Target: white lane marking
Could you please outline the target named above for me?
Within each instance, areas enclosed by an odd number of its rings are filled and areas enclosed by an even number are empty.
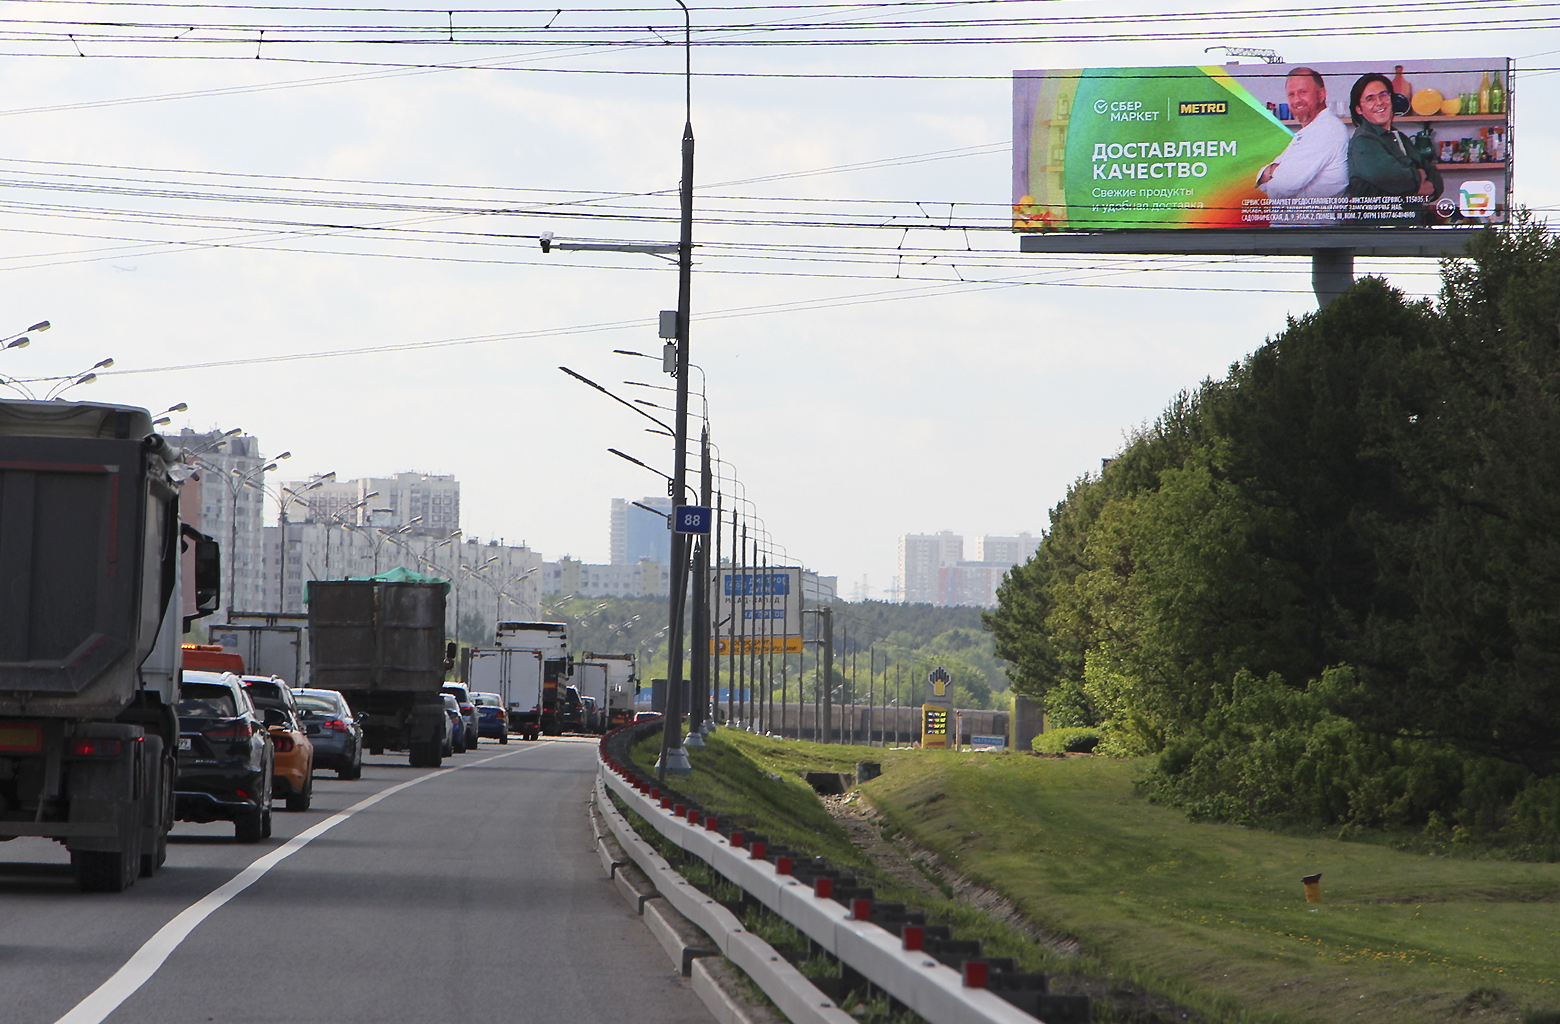
[[[548,745],[546,741],[520,749],[436,771],[394,786],[368,797],[320,822],[276,849],[255,860],[227,882],[181,912],[146,941],[117,972],[58,1020],[54,1024],[100,1024],[153,976],[166,960],[199,924],[226,903],[253,884],[279,863],[357,813],[403,790],[449,773]]]

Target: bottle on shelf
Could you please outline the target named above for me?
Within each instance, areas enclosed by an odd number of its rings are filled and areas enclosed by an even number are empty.
[[[1504,73],[1497,72],[1492,81],[1490,91],[1490,114],[1505,114],[1506,92],[1503,83]]]
[[[1489,74],[1486,70],[1482,77],[1478,94],[1478,114],[1491,114],[1491,87]]]
[[[1401,65],[1395,66],[1395,76],[1392,81],[1392,89],[1395,94],[1410,98],[1412,97],[1411,84],[1405,77],[1403,73],[1404,69]]]

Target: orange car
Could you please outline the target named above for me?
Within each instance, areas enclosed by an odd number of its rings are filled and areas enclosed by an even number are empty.
[[[312,742],[307,738],[292,691],[280,677],[243,676],[243,682],[257,708],[262,712],[274,745],[274,761],[272,783],[272,797],[284,797],[287,811],[307,811],[311,806],[314,752]]]

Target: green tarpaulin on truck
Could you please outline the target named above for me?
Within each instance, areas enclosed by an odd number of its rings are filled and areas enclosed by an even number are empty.
[[[446,594],[449,594],[449,580],[424,574],[400,566],[396,566],[380,574],[371,576],[347,577],[351,580],[360,580],[386,582],[440,583],[444,585]]]

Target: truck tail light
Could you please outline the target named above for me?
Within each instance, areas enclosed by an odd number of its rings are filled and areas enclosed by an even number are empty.
[[[73,738],[68,747],[68,753],[73,756],[106,757],[118,757],[121,749],[121,742],[117,739],[89,738]]]

